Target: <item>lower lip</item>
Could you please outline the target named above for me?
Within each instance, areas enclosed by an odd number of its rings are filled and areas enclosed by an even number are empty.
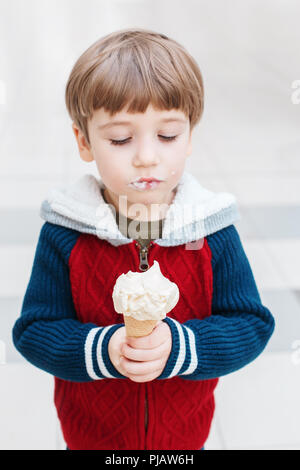
[[[153,181],[149,182],[143,181],[144,182],[140,182],[130,183],[129,185],[131,188],[136,190],[139,191],[153,190],[157,188],[160,184],[162,182],[158,181]]]

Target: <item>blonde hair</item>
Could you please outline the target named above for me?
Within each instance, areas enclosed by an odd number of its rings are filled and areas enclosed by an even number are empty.
[[[176,41],[153,31],[137,28],[131,28],[113,32],[101,38],[91,45],[78,59],[72,69],[66,85],[65,96],[66,105],[70,116],[73,121],[82,132],[86,140],[90,144],[87,125],[95,110],[102,108],[112,116],[123,109],[128,104],[128,113],[145,112],[150,102],[157,110],[167,110],[176,109],[180,110],[189,117],[191,131],[199,121],[203,112],[204,100],[203,79],[199,68],[196,62],[183,46]]]

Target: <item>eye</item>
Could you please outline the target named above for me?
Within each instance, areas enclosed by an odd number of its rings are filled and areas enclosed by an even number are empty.
[[[111,144],[114,145],[122,145],[126,143],[131,139],[129,138],[122,140],[110,140]]]
[[[159,138],[160,136],[163,140],[168,141],[172,141],[176,140],[177,136],[176,135],[174,136],[164,136],[160,135]]]
[[[112,145],[123,145],[130,141],[131,138],[126,138],[128,139],[120,140],[115,140],[111,139],[110,141]],[[177,136],[167,136],[159,135],[163,140],[168,141],[172,141],[176,140]]]

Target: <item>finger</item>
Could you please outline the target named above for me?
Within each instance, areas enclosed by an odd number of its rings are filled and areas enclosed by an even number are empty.
[[[123,368],[122,363],[122,356],[120,356],[119,360],[116,366],[116,367],[118,371],[121,375],[128,376],[128,375],[125,369]]]
[[[127,360],[126,358],[122,357],[121,362],[122,369],[126,371],[126,375],[145,375],[150,374],[157,370],[161,369],[163,365],[163,361],[161,359],[153,361],[143,362],[138,362]]]
[[[148,382],[153,380],[157,378],[161,373],[160,369],[152,374],[137,376],[132,375],[128,376],[129,379],[135,382],[141,383],[144,382]]]
[[[162,344],[156,348],[150,349],[137,349],[133,348],[127,344],[122,345],[122,355],[128,359],[134,361],[141,362],[148,361],[152,361],[161,358],[166,352],[167,348],[165,343]]]
[[[126,337],[126,343],[133,348],[138,349],[152,349],[157,347],[161,345],[165,341],[167,332],[165,328],[169,328],[166,323],[160,322],[153,330],[149,335],[141,337]]]

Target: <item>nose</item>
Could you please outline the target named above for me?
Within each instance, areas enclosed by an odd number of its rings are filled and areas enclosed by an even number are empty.
[[[160,162],[160,159],[158,155],[157,150],[154,145],[145,142],[145,143],[141,144],[137,149],[135,155],[133,159],[133,165],[137,167],[146,167],[156,165]]]

